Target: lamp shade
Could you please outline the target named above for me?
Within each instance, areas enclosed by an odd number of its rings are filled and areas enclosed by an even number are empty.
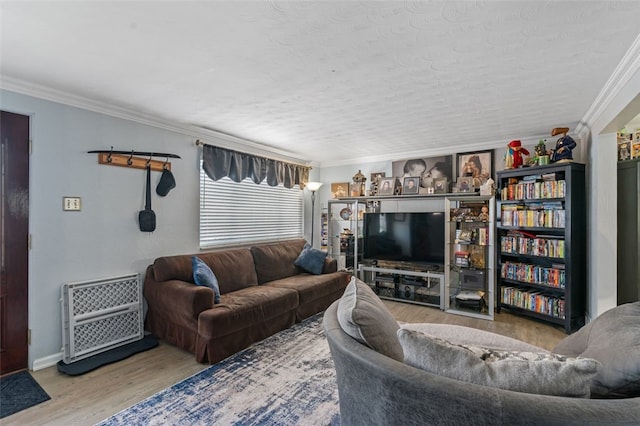
[[[309,190],[313,192],[317,191],[323,184],[322,182],[307,182],[306,187]]]

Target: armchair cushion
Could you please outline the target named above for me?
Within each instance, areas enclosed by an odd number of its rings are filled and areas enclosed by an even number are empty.
[[[399,327],[397,322],[387,308],[368,285],[353,276],[338,304],[337,313],[338,321],[342,329],[350,336],[378,352],[396,360],[402,362],[404,358],[403,350],[396,334]]]

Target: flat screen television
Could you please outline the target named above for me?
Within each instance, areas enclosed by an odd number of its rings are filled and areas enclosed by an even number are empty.
[[[366,213],[364,217],[363,238],[363,258],[370,260],[387,260],[420,263],[434,265],[443,265],[445,249],[445,223],[444,212],[416,212],[414,213]]]

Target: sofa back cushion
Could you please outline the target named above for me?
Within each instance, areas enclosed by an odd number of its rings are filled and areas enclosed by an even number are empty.
[[[260,245],[251,247],[258,283],[261,284],[268,282],[293,276],[302,272],[294,263],[300,254],[305,244],[305,239],[300,239],[270,244]]]
[[[209,266],[217,278],[221,295],[258,284],[252,256],[249,249],[244,249],[225,250],[216,252],[200,253],[196,255]],[[192,263],[192,255],[177,255],[157,258],[154,263],[154,274],[158,282],[173,279],[194,283]]]

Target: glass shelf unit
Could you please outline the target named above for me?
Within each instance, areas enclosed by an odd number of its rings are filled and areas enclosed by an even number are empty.
[[[445,269],[444,308],[447,312],[484,319],[493,320],[495,304],[495,235],[495,196],[477,196],[461,197],[445,197],[445,211],[447,215],[445,235]]]
[[[328,201],[328,232],[327,241],[328,245],[327,250],[329,256],[337,260],[339,270],[348,270],[354,274],[358,267],[362,252],[362,237],[363,217],[366,207],[364,202],[357,200],[341,200],[337,199]]]

